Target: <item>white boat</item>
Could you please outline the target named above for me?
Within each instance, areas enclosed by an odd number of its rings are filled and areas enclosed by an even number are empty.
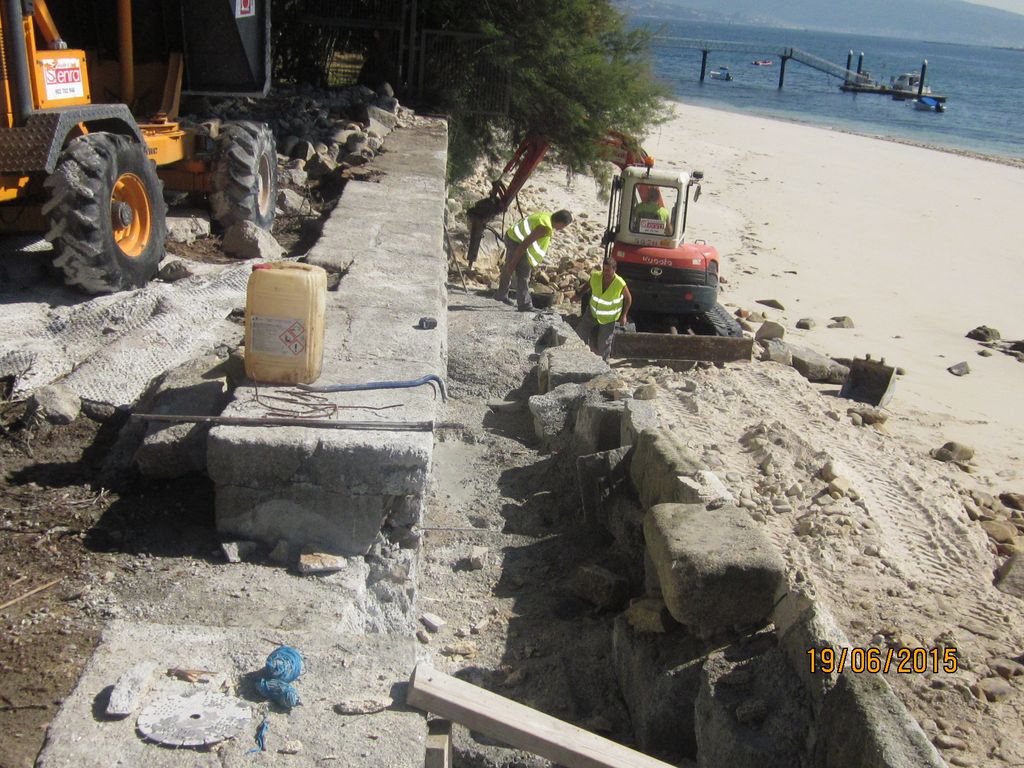
[[[723,66],[718,69],[710,71],[710,75],[711,79],[727,81],[731,81],[733,78],[728,68]]]
[[[891,90],[914,94],[917,95],[921,81],[920,74],[916,73],[905,73],[898,76],[891,77],[891,82],[890,86]],[[920,93],[927,95],[931,94],[931,88],[926,85]]]
[[[926,111],[944,112],[944,104],[936,99],[929,96],[923,96],[914,100],[913,104],[916,110]]]

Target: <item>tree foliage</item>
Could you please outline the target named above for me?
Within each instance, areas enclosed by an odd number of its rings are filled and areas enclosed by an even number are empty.
[[[572,171],[588,172],[600,178],[608,176],[607,151],[598,143],[611,129],[638,137],[666,117],[665,89],[651,77],[647,32],[627,29],[623,16],[606,0],[525,1],[510,3],[493,0],[435,0],[427,5],[425,28],[484,33],[489,39],[472,53],[497,69],[508,72],[510,93],[508,117],[479,117],[473,109],[481,89],[504,87],[504,82],[478,83],[469,76],[449,81],[445,91],[435,94],[439,107],[451,114],[452,151],[456,176],[482,154],[501,158],[531,129],[551,142],[551,154]],[[469,61],[465,69],[475,69]]]
[[[418,97],[417,107],[450,115],[452,176],[465,175],[481,156],[504,160],[529,131],[537,132],[551,144],[549,155],[575,172],[588,172],[600,178],[607,177],[606,150],[598,142],[612,130],[639,137],[665,117],[664,90],[650,75],[647,32],[627,29],[623,16],[606,0],[516,0],[422,0],[408,7],[395,0],[352,0],[312,3],[307,0],[272,0],[274,72],[275,80],[325,85],[326,64],[338,51],[355,51],[365,58],[360,80],[376,88],[372,73],[397,72],[399,61],[406,63],[416,82],[397,82],[387,77],[404,103]],[[427,45],[421,50],[419,33],[399,50],[397,33],[377,30],[371,22],[403,8],[417,8],[416,29],[454,33],[448,36],[427,35]],[[313,5],[319,14],[366,19],[358,28],[322,27],[306,20]],[[417,47],[410,58],[409,43]]]

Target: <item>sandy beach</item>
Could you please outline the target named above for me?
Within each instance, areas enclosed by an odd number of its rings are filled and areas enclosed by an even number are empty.
[[[720,475],[783,554],[791,583],[803,582],[827,605],[853,646],[883,648],[955,648],[961,664],[956,674],[886,675],[887,680],[947,761],[958,766],[1024,765],[1021,600],[994,587],[994,574],[1023,543],[1019,515],[998,502],[999,494],[1024,491],[1024,363],[999,351],[981,357],[982,346],[965,334],[983,324],[999,330],[1004,340],[1024,338],[1018,293],[1024,267],[1017,256],[1024,169],[1008,164],[838,131],[678,104],[673,118],[642,141],[659,167],[701,169],[706,176],[700,200],[690,208],[686,237],[714,243],[722,256],[723,305],[761,311],[785,327],[785,340],[842,358],[869,354],[903,369],[882,430],[855,426],[835,385],[810,385],[792,369],[776,363],[735,364],[696,372],[688,382],[665,368],[616,369],[630,385],[657,385],[660,421]],[[582,259],[596,265],[607,212],[591,178],[567,180],[563,169],[549,168],[534,176],[520,195],[523,209],[570,207],[579,218],[554,244],[551,269],[579,274]],[[856,494],[834,501],[820,491],[825,462],[841,468]],[[969,464],[942,463],[928,454],[949,440],[968,444],[976,453]],[[481,261],[485,281],[499,252],[491,243]],[[832,316],[852,317],[854,328],[827,328]],[[955,377],[947,368],[966,361],[971,373]],[[485,175],[469,184],[473,195],[487,190]],[[808,332],[795,327],[799,319],[812,318],[817,326]],[[775,299],[785,310],[768,309],[760,299]]]
[[[891,404],[891,430],[930,449],[953,439],[976,448],[976,476],[966,480],[999,491],[1024,491],[1024,365],[1009,355],[978,356],[982,347],[965,334],[982,323],[1000,330],[1004,339],[1024,339],[1019,294],[1024,268],[1018,254],[1022,228],[1018,206],[1024,197],[1024,169],[971,157],[806,125],[737,114],[676,103],[674,117],[642,141],[660,168],[703,169],[706,179],[699,202],[691,207],[686,238],[704,239],[718,247],[727,284],[721,300],[728,306],[757,309],[786,326],[786,339],[838,357],[872,355],[904,369]],[[590,179],[577,179],[569,189],[562,171],[551,169],[533,178],[526,193],[551,198],[551,205],[571,207],[603,225],[605,210]],[[830,318],[842,314],[854,319],[853,329],[829,329]],[[972,373],[957,378],[946,369],[965,360]],[[756,304],[758,299],[777,299],[786,309],[778,312]],[[817,327],[807,332],[795,328],[800,318],[813,318]]]

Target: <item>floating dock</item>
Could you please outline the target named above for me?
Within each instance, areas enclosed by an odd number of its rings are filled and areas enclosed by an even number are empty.
[[[927,96],[942,104],[947,100],[947,96],[930,93],[917,94],[917,92],[898,89],[879,84],[845,83],[838,87],[844,92],[863,93],[890,96],[896,100],[915,100],[922,96]]]

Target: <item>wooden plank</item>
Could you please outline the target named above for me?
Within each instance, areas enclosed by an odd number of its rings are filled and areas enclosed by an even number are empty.
[[[428,732],[424,768],[452,768],[451,722],[447,720],[433,720],[428,723]]]
[[[753,340],[749,338],[738,338],[714,336],[660,334],[657,333],[617,333],[612,336],[611,358],[702,361],[718,363],[746,360],[751,359]]]
[[[485,734],[513,747],[529,751],[568,768],[673,768],[670,765],[493,693],[440,672],[420,663],[413,672],[407,697],[407,704],[460,723],[471,729]]]
[[[7,601],[0,605],[0,611],[14,605],[31,596],[50,588],[59,583],[62,579],[58,578],[32,589],[13,599]]]

